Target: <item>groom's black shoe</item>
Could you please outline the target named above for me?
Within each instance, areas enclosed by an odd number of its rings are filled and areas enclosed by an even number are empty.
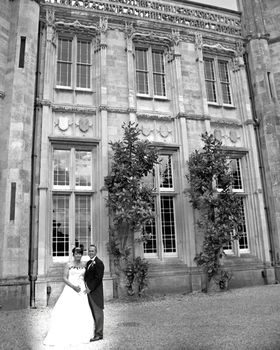
[[[94,336],[94,337],[90,339],[90,342],[101,340],[103,339],[103,336]]]

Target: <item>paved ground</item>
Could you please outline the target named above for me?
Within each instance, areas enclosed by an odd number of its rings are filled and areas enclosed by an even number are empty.
[[[83,346],[60,349],[91,350],[135,350],[231,350],[280,350],[280,285],[271,285],[267,286],[231,290],[227,292],[207,295],[203,293],[157,297],[151,297],[138,302],[126,302],[112,301],[106,303],[105,312],[105,329],[104,340]],[[51,308],[31,309],[19,311],[0,311],[0,350],[6,350],[39,350],[58,349],[43,346],[42,341],[47,331],[51,313]]]

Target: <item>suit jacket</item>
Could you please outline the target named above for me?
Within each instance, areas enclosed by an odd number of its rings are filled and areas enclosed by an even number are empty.
[[[84,277],[85,282],[87,286],[90,290],[89,296],[99,307],[103,309],[104,307],[103,286],[104,265],[102,261],[96,256],[93,263],[90,259],[86,265],[86,269]]]

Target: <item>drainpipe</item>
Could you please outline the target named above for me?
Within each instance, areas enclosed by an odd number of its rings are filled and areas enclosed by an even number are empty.
[[[29,252],[29,270],[28,272],[30,284],[30,308],[36,308],[35,303],[35,289],[38,272],[38,230],[36,222],[36,213],[37,215],[36,206],[36,179],[37,145],[37,112],[36,108],[39,82],[40,75],[39,74],[39,53],[40,47],[41,25],[39,20],[38,32],[37,53],[36,71],[35,80],[34,103],[33,119],[32,142],[31,169],[31,191],[30,195],[31,199],[30,204],[30,215]]]
[[[267,220],[268,228],[268,232],[270,248],[269,252],[272,266],[274,266],[276,261],[275,258],[275,252],[273,240],[272,235],[272,222],[267,191],[267,183],[265,174],[263,156],[261,146],[261,142],[259,126],[260,124],[257,115],[256,111],[254,94],[250,70],[248,66],[248,54],[247,51],[244,55],[245,66],[247,77],[249,89],[249,95],[251,104],[253,120],[254,120],[254,128],[256,137],[258,153],[259,162],[260,166],[261,180],[263,189],[264,197],[265,211]]]

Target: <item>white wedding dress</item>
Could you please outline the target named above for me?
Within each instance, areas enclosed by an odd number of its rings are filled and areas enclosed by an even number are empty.
[[[50,323],[49,331],[44,341],[44,345],[53,346],[60,346],[61,348],[70,345],[76,345],[85,343],[89,343],[90,339],[93,335],[93,319],[85,290],[84,278],[85,268],[83,267],[78,268],[70,265],[69,270],[69,280],[72,284],[80,286],[81,290],[79,294],[67,285],[64,288],[62,293],[54,306]]]

